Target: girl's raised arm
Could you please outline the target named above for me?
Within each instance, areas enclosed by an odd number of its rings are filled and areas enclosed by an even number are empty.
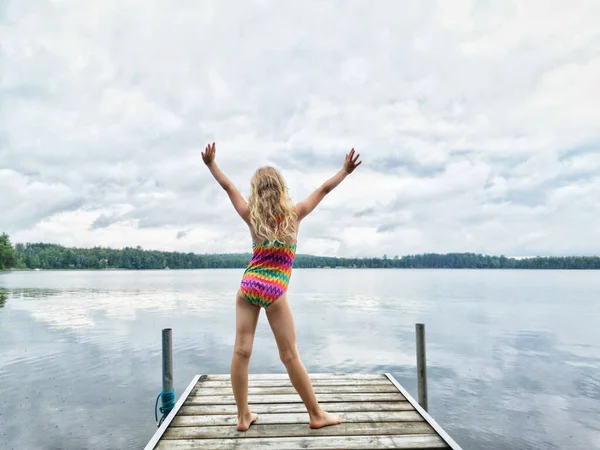
[[[329,193],[336,187],[363,162],[358,160],[360,154],[355,154],[354,148],[352,148],[351,152],[346,155],[343,167],[338,173],[329,179],[318,188],[303,201],[299,202],[296,206],[296,212],[298,217],[298,221],[300,221],[312,212],[328,193]]]
[[[218,167],[215,161],[215,154],[216,152],[215,143],[207,145],[204,152],[201,153],[204,162],[216,180],[228,195],[235,209],[242,219],[248,224],[250,220],[247,203],[235,186],[223,173]]]

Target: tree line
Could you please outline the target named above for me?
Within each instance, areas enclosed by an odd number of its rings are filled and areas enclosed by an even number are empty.
[[[69,248],[54,244],[37,243],[17,244],[13,248],[7,235],[3,233],[0,238],[0,270],[9,268],[24,269],[126,269],[134,270],[155,269],[245,268],[251,258],[251,253],[223,254],[202,254],[145,250],[140,247],[117,249],[99,247],[89,248]],[[441,254],[429,253],[389,258],[385,255],[380,258],[343,258],[298,254],[294,264],[294,268],[438,268],[471,269],[600,269],[600,257],[595,256],[541,257],[518,259],[501,256],[493,256],[470,253],[457,253]]]

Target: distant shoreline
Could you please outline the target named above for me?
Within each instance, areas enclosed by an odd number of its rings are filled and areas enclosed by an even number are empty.
[[[511,268],[509,267],[497,268],[450,267],[349,267],[339,266],[337,267],[294,267],[294,270],[438,270],[442,271],[461,270],[469,270],[482,271],[486,270],[495,271],[588,271],[600,270],[600,268]],[[218,268],[177,268],[173,269],[149,268],[145,269],[113,268],[108,269],[88,268],[60,268],[40,269],[18,268],[0,270],[0,273],[17,272],[56,272],[60,271],[75,272],[87,271],[98,272],[122,272],[155,271],[170,271],[197,270],[201,271],[206,270],[245,270],[245,267],[220,267]]]
[[[145,250],[140,247],[117,249],[99,247],[87,248],[70,248],[55,244],[37,243],[18,244],[14,246],[15,260],[12,269],[34,270],[160,270],[203,269],[245,269],[252,256],[251,253],[205,254]],[[525,270],[529,269],[560,270],[600,270],[600,256],[533,257],[529,258],[516,258],[468,253],[450,253],[444,254],[427,253],[415,255],[351,258],[297,254],[294,263],[294,269],[331,269],[350,268],[361,269],[365,268],[398,269],[514,269]]]

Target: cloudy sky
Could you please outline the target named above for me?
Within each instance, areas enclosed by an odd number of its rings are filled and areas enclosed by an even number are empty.
[[[0,0],[0,226],[15,242],[43,241],[75,246],[128,246],[198,252],[249,251],[249,233],[201,162],[200,151],[207,142],[216,140],[218,164],[246,196],[250,177],[257,166],[270,164],[282,169],[295,200],[300,200],[341,167],[345,153],[353,146],[362,154],[363,165],[324,201],[302,227],[299,252],[345,256],[375,256],[430,252],[468,251],[515,256],[582,254],[600,254],[600,1],[439,1],[280,1],[53,0]]]

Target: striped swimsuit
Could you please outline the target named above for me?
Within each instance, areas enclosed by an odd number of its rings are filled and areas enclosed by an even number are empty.
[[[266,241],[262,244],[253,243],[253,256],[248,266],[243,275],[240,288],[246,299],[250,303],[258,306],[267,307],[284,294],[286,293],[288,286],[296,251],[296,244],[289,245],[276,241],[271,245]]]

